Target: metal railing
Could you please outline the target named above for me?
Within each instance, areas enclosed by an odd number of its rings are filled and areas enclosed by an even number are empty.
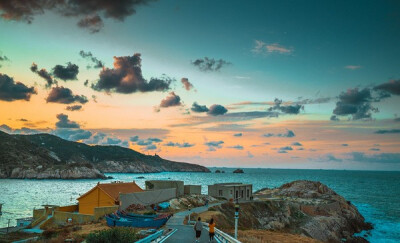
[[[142,239],[135,242],[136,243],[150,243],[155,240],[162,236],[164,231],[164,230],[160,230]]]
[[[224,243],[240,243],[242,242],[238,240],[228,234],[217,228],[215,228],[215,236],[214,236],[217,241],[217,242]],[[209,230],[208,224],[203,222],[203,226],[208,232]],[[188,221],[188,224],[194,224],[197,222],[195,221]]]

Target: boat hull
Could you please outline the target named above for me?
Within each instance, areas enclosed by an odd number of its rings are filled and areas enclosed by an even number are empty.
[[[170,216],[163,218],[156,219],[152,218],[136,218],[120,217],[118,218],[114,216],[110,215],[106,216],[107,225],[112,227],[116,226],[123,227],[127,227],[148,228],[159,228],[165,224],[168,220]]]

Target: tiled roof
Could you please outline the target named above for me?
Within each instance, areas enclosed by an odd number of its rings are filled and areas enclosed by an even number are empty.
[[[116,183],[98,184],[93,188],[78,198],[78,200],[88,194],[96,188],[98,188],[104,192],[116,201],[120,200],[119,199],[119,193],[127,193],[142,192],[143,190],[134,182],[125,183],[119,182],[114,182]]]

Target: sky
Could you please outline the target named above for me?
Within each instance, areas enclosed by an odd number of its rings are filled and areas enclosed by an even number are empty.
[[[44,0],[32,1],[15,0],[0,2],[0,130],[14,134],[50,133],[65,139],[95,145],[114,145],[127,147],[146,154],[157,154],[164,158],[209,166],[230,167],[379,170],[400,170],[400,45],[400,3],[396,1],[253,1],[122,0],[111,4],[105,0],[62,0],[52,4]]]

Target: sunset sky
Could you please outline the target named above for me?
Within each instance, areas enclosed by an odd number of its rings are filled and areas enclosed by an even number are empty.
[[[62,0],[53,5],[44,0],[33,1],[15,0],[0,3],[0,129],[9,133],[29,134],[43,132],[50,133],[69,140],[91,144],[124,146],[148,154],[156,153],[167,159],[201,164],[207,166],[286,168],[388,170],[400,170],[400,1],[248,1],[127,0],[114,3],[104,0]]]

